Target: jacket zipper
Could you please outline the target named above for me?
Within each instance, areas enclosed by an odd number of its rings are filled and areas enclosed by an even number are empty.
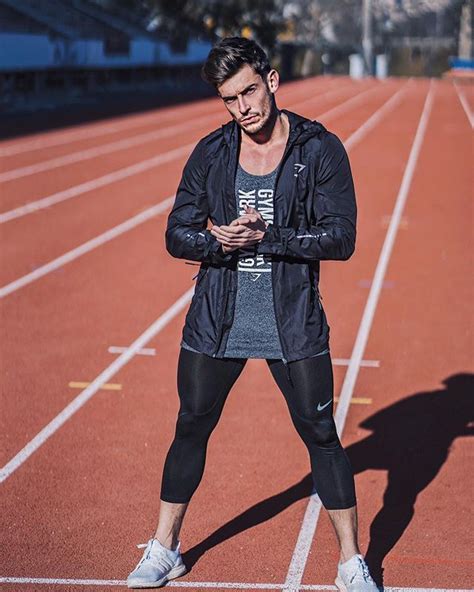
[[[227,293],[227,297],[223,305],[223,308],[220,320],[219,321],[218,336],[217,334],[215,353],[214,351],[213,357],[216,357],[219,351],[221,344],[223,336],[223,325],[230,295]],[[237,151],[236,150],[235,157],[235,161],[233,169],[233,179],[232,186],[233,190],[232,195],[232,199],[235,200],[235,179],[237,171],[238,159],[236,155]],[[228,283],[230,288],[232,288],[232,282],[230,277]],[[224,204],[224,211],[226,211],[226,208]],[[229,145],[229,151],[232,149]],[[235,305],[234,310],[235,312]],[[238,145],[237,148],[238,151]]]

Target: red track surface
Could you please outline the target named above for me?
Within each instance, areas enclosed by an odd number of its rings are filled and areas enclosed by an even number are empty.
[[[320,120],[345,141],[403,86],[404,96],[349,149],[359,202],[358,247],[349,263],[324,262],[321,289],[330,323],[333,359],[350,357],[428,92],[433,102],[363,358],[381,362],[379,367],[361,367],[352,395],[372,399],[370,404],[351,404],[342,437],[356,472],[361,546],[375,566],[383,560],[385,587],[468,589],[473,586],[474,557],[470,543],[472,478],[466,468],[472,464],[472,356],[469,303],[472,299],[472,248],[468,244],[472,195],[472,127],[454,86],[448,81],[351,81],[347,79],[321,78],[284,85],[279,105]],[[155,528],[162,464],[172,436],[177,408],[176,367],[184,310],[146,344],[156,349],[156,357],[136,355],[107,382],[121,385],[121,391],[100,390],[2,482],[2,577],[123,580],[141,554],[134,545],[147,540]],[[196,269],[168,256],[164,247],[165,212],[2,298],[2,466],[6,464],[81,392],[68,386],[71,381],[91,382],[119,356],[108,352],[109,346],[128,346],[191,286]],[[283,589],[308,500],[308,459],[264,361],[251,360],[230,396],[220,423],[211,440],[205,476],[187,515],[181,541],[192,572],[178,582],[196,582],[194,590],[209,589],[200,582],[246,582],[239,590],[255,589],[249,584],[268,583],[268,589]],[[214,99],[197,103],[2,143],[1,174],[174,125],[182,130],[124,149],[2,182],[0,209],[5,212],[193,142],[227,119],[223,108]],[[2,224],[0,286],[6,285],[173,194],[187,155]],[[332,585],[339,552],[328,518],[322,511],[300,585]],[[116,586],[5,582],[3,590],[112,590]],[[347,366],[335,366],[336,394],[340,392]],[[365,95],[331,116],[330,109],[365,91]],[[462,84],[466,104],[472,108],[472,89]]]

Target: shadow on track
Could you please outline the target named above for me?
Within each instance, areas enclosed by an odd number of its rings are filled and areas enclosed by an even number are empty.
[[[388,483],[383,497],[383,504],[371,524],[369,545],[365,555],[375,580],[382,582],[382,562],[401,537],[413,517],[417,497],[436,477],[446,460],[453,442],[457,437],[474,435],[472,423],[474,419],[474,375],[465,373],[451,376],[442,381],[446,388],[428,392],[416,393],[378,412],[359,425],[374,432],[368,437],[352,445],[347,449],[355,474],[371,469],[387,470]]]
[[[312,481],[311,474],[307,474],[303,479],[284,491],[274,495],[252,506],[216,530],[197,545],[193,547],[183,554],[183,560],[189,570],[199,559],[207,551],[228,539],[246,530],[269,520],[299,500],[309,496],[312,490]]]
[[[374,432],[362,440],[346,447],[355,474],[371,469],[385,470],[388,474],[388,483],[383,499],[383,504],[371,524],[369,546],[365,557],[378,584],[382,583],[382,566],[384,558],[400,539],[412,518],[417,497],[434,479],[447,459],[452,443],[457,437],[474,435],[474,397],[474,374],[451,375],[442,382],[446,388],[438,390],[413,394],[367,418],[360,426]],[[211,548],[240,533],[272,518],[299,500],[309,496],[312,490],[311,474],[307,474],[303,479],[287,489],[256,504],[226,523],[184,554],[183,558],[189,570]]]

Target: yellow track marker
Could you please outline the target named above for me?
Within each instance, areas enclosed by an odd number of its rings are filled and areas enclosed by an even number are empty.
[[[350,403],[355,404],[359,404],[366,405],[371,404],[373,400],[371,398],[357,397],[353,397],[350,401]],[[335,401],[338,401],[339,398],[337,397],[336,396]]]
[[[122,389],[122,385],[120,384],[107,383],[103,385],[102,384],[101,390],[112,390],[116,391]],[[69,387],[72,388],[84,388],[88,387],[91,383],[89,382],[69,382]]]

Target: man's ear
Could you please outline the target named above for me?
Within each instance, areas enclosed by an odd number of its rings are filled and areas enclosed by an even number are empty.
[[[276,69],[271,69],[266,76],[267,87],[268,87],[271,93],[275,93],[277,90],[279,86],[279,75]]]

